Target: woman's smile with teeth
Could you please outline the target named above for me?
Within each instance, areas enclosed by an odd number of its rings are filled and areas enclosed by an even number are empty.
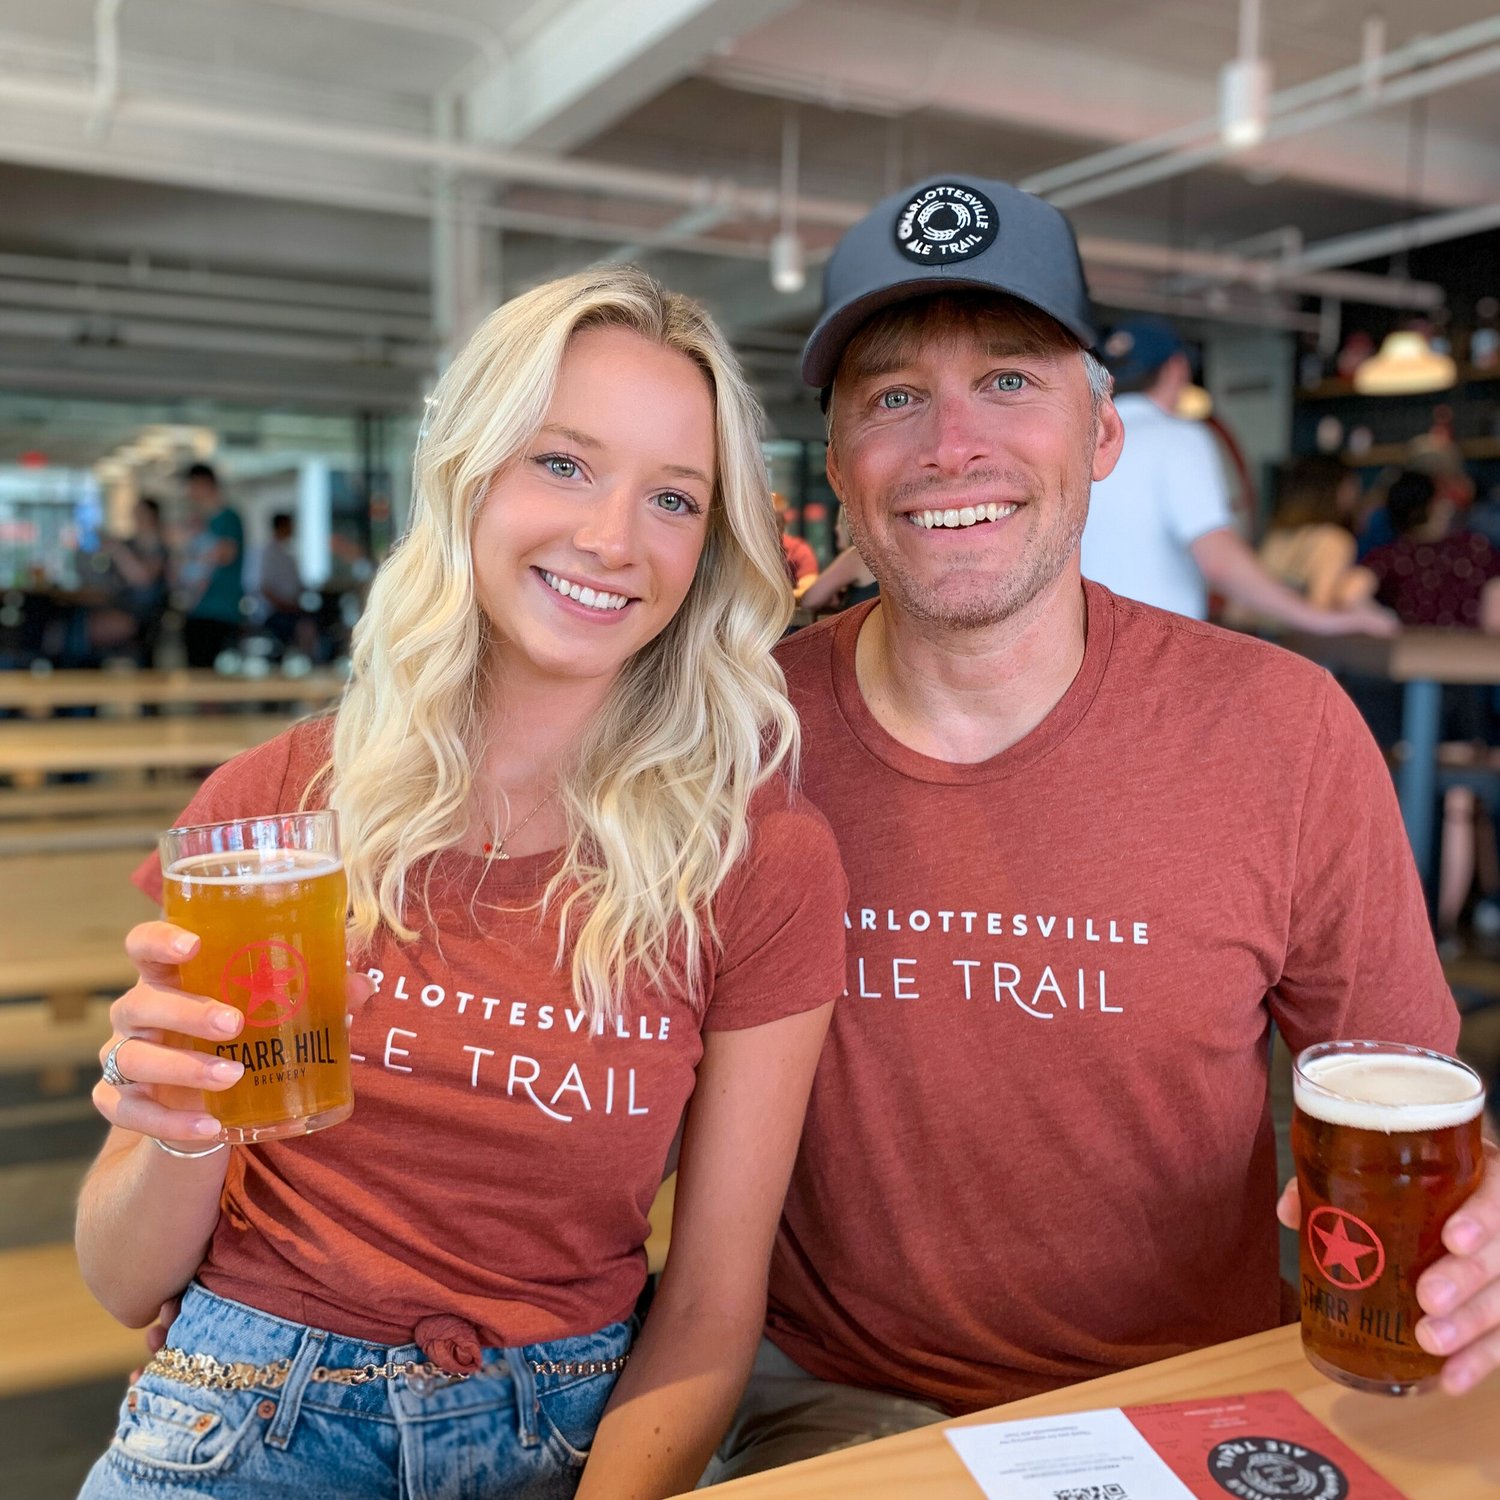
[[[630,602],[630,596],[612,593],[583,586],[545,570],[538,570],[548,586],[558,593],[588,607],[603,611],[617,611]]]
[[[992,521],[1011,515],[1017,508],[1015,503],[997,505],[993,504],[936,510],[926,510],[909,513],[908,518],[913,524],[925,529],[940,528],[962,528],[972,526],[981,522]]]

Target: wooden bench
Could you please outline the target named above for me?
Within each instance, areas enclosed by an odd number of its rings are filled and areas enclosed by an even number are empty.
[[[87,1065],[97,1069],[99,1049],[110,1035],[109,999],[99,997],[86,1000],[77,1016],[59,1017],[45,1001],[17,1001],[0,1004],[0,1073],[42,1072],[46,1074]]]
[[[100,1307],[81,1279],[72,1244],[50,1244],[0,1251],[0,1284],[6,1291],[0,1299],[0,1398],[25,1395],[119,1375],[123,1394],[125,1377],[146,1359],[143,1332],[125,1328]]]
[[[115,817],[0,821],[0,858],[34,854],[60,853],[74,851],[131,849],[143,857],[155,847],[157,835],[166,824],[165,820],[143,820],[139,817]]]
[[[58,1015],[81,1014],[86,997],[101,993],[116,995],[133,981],[135,971],[123,952],[123,936],[131,926],[154,915],[158,908],[130,884],[129,877],[142,855],[138,847],[17,856],[0,860],[0,911],[6,915],[0,926],[0,1000],[31,998],[46,999]]]
[[[101,781],[48,786],[0,788],[0,822],[55,818],[78,820],[129,814],[153,819],[161,828],[169,825],[191,799],[199,784],[195,778],[180,777],[171,779],[136,782]]]

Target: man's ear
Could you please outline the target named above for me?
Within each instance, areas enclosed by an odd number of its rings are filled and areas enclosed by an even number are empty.
[[[1095,419],[1095,445],[1091,477],[1096,482],[1106,478],[1115,468],[1124,446],[1125,434],[1122,422],[1112,399],[1106,398],[1100,401]]]

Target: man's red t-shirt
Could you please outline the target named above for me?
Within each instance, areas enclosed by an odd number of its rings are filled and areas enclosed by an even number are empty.
[[[1279,1309],[1276,1160],[1266,1086],[1272,1019],[1295,1050],[1324,1038],[1370,1036],[1452,1049],[1458,1030],[1387,769],[1356,711],[1327,673],[1281,649],[1119,598],[1087,583],[1087,649],[1077,677],[1047,718],[1018,744],[983,764],[947,764],[905,749],[870,716],[855,678],[855,640],[871,606],[794,635],[778,652],[804,727],[803,788],[834,825],[850,880],[847,987],[824,1051],[773,1262],[768,1334],[797,1363],[822,1378],[915,1395],[957,1411],[979,1408],[1275,1326]]]

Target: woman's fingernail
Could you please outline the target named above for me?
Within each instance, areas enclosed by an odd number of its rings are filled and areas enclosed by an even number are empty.
[[[1451,1322],[1440,1318],[1426,1318],[1419,1326],[1425,1337],[1421,1340],[1433,1353],[1445,1353],[1450,1347],[1456,1333]]]
[[[215,1029],[226,1034],[232,1034],[239,1029],[241,1018],[240,1013],[232,1008],[220,1006],[213,1011],[212,1022]]]
[[[241,1077],[245,1071],[243,1063],[232,1060],[224,1059],[214,1062],[210,1067],[210,1073],[215,1079],[233,1081]]]
[[[1445,1237],[1452,1248],[1460,1253],[1469,1253],[1477,1247],[1481,1233],[1480,1227],[1473,1219],[1463,1218],[1456,1218],[1449,1223]]]
[[[203,1137],[214,1137],[220,1134],[222,1127],[217,1119],[210,1117],[201,1117],[193,1124],[193,1131],[195,1135]]]
[[[1440,1280],[1432,1282],[1426,1291],[1425,1305],[1430,1313],[1443,1313],[1449,1311],[1457,1301],[1457,1289],[1450,1281]]]
[[[177,957],[186,957],[191,953],[196,945],[196,939],[191,937],[179,937],[172,940],[170,947],[171,953]]]

